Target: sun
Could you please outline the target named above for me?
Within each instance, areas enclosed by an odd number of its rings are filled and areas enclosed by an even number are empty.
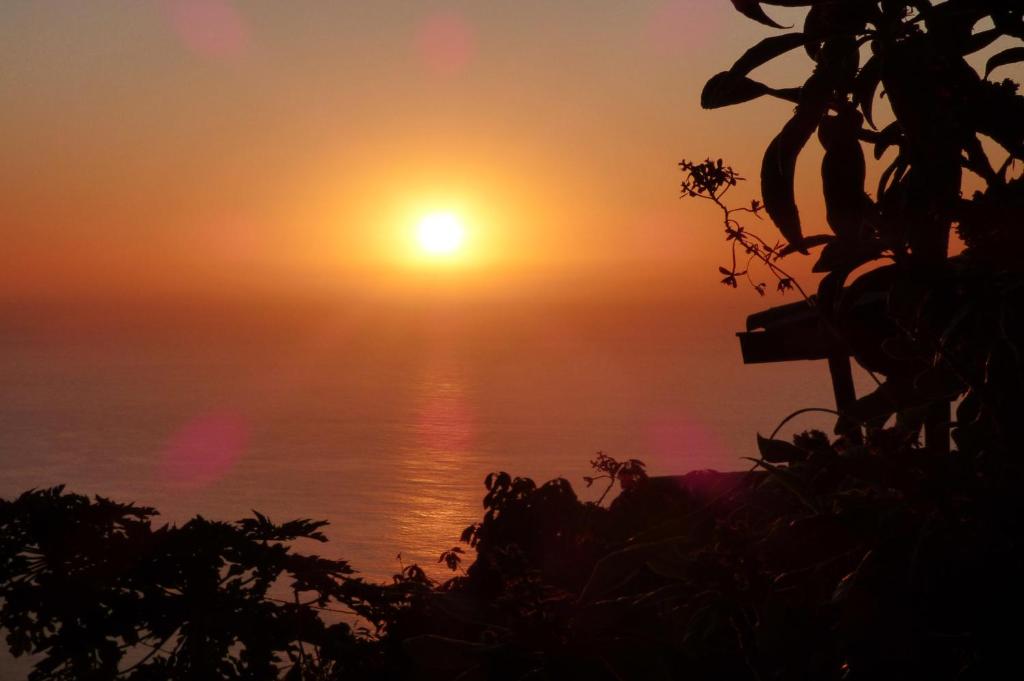
[[[465,231],[461,221],[456,214],[445,212],[427,214],[418,223],[416,235],[420,248],[425,252],[432,255],[448,255],[456,253],[462,247],[465,237]]]

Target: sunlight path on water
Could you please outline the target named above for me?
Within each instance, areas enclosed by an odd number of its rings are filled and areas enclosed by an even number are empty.
[[[458,358],[450,348],[440,348],[428,356],[416,396],[414,416],[407,435],[409,443],[398,460],[397,479],[402,483],[395,489],[392,503],[395,532],[408,555],[435,561],[441,551],[456,543],[458,530],[474,521],[478,507],[478,494],[469,494],[460,481],[463,469],[481,465],[480,457],[475,455],[474,422],[470,400]],[[436,572],[436,564],[427,563],[421,567]]]
[[[399,569],[396,553],[442,576],[451,574],[436,562],[441,552],[457,544],[462,528],[480,517],[485,475],[501,470],[543,481],[563,475],[582,496],[589,461],[599,449],[615,457],[644,459],[653,475],[707,468],[730,470],[748,467],[741,457],[754,455],[754,433],[766,434],[794,408],[832,404],[824,365],[742,366],[731,328],[694,328],[678,310],[601,308],[600,312],[506,307],[491,309],[326,309],[268,321],[237,320],[213,329],[106,332],[92,336],[9,331],[0,337],[0,379],[7,387],[0,415],[0,496],[65,482],[74,491],[156,506],[165,520],[181,522],[198,513],[214,519],[236,519],[258,510],[278,521],[301,517],[329,520],[330,544],[302,546],[304,550],[347,560],[369,578],[387,579]],[[830,425],[808,414],[791,424],[794,429]]]

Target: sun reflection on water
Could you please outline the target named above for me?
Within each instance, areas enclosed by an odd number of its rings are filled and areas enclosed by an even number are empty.
[[[400,482],[400,491],[393,517],[405,562],[417,562],[436,577],[444,577],[447,573],[436,563],[439,553],[457,543],[459,530],[475,520],[478,501],[472,494],[467,494],[463,483],[467,467],[481,464],[474,451],[476,424],[463,366],[453,354],[443,353],[426,358],[419,390],[412,411],[406,446],[396,476]]]

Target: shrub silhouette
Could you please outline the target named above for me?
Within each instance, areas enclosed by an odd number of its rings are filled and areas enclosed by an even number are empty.
[[[488,477],[484,517],[462,535],[477,555],[466,572],[438,585],[412,565],[387,586],[357,580],[346,563],[292,553],[286,543],[299,537],[316,539],[322,523],[299,521],[277,525],[260,515],[232,524],[195,519],[180,527],[152,527],[153,510],[51,490],[34,491],[0,505],[1,622],[13,651],[41,654],[32,679],[363,679],[538,678],[651,679],[699,678],[934,679],[988,678],[1016,663],[1016,624],[1024,599],[1018,573],[1022,564],[1020,479],[988,473],[971,458],[940,459],[889,430],[879,430],[860,448],[839,447],[822,433],[805,433],[788,446],[787,463],[767,464],[767,474],[695,472],[679,478],[647,478],[639,461],[627,461],[632,476],[609,507],[581,502],[565,479],[539,484],[502,473]],[[345,610],[347,622],[328,623],[326,610]],[[273,584],[290,589],[292,600],[275,598]],[[624,466],[605,456],[598,471]]]
[[[351,664],[369,664],[369,657],[351,654],[365,644],[345,623],[325,624],[313,608],[344,607],[379,627],[401,603],[395,591],[356,580],[346,562],[293,553],[286,544],[298,538],[326,541],[319,530],[325,523],[299,520],[277,525],[261,514],[233,523],[215,522],[198,517],[181,526],[153,526],[154,509],[69,494],[58,488],[28,492],[12,501],[0,501],[0,619],[12,654],[42,654],[31,679],[243,679],[276,678],[283,664],[299,669],[313,654],[340,673],[351,673]],[[285,585],[295,601],[277,600],[270,593],[275,584]]]

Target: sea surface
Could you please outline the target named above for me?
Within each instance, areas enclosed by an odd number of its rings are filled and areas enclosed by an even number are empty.
[[[696,469],[738,470],[749,466],[757,431],[768,434],[780,419],[801,406],[832,406],[826,368],[820,363],[743,367],[733,331],[742,327],[743,315],[702,315],[678,303],[454,306],[449,304],[284,306],[267,311],[257,304],[214,310],[117,309],[76,311],[26,308],[6,313],[0,337],[0,496],[9,497],[29,488],[66,484],[69,490],[157,507],[166,522],[181,522],[194,515],[235,520],[258,510],[279,521],[300,517],[328,520],[330,543],[316,550],[323,555],[345,559],[369,579],[387,579],[405,564],[417,562],[439,577],[438,554],[457,543],[462,528],[480,517],[484,476],[499,469],[541,481],[563,475],[584,495],[595,495],[581,481],[596,451],[644,460],[652,474],[677,474]],[[802,418],[793,427],[828,426],[828,421]]]

